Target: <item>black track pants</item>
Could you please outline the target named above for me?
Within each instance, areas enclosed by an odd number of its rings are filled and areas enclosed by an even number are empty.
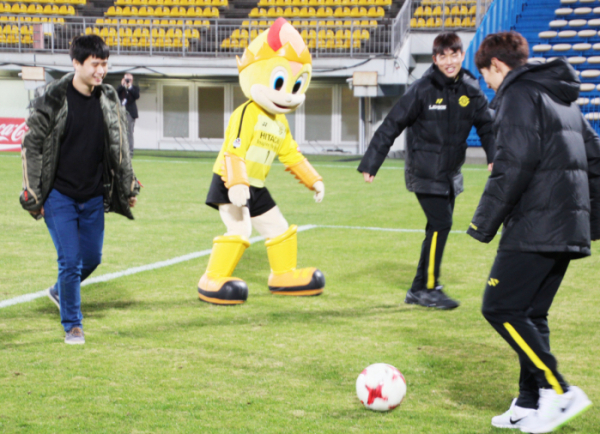
[[[517,405],[528,408],[537,408],[540,388],[552,388],[560,395],[569,388],[567,384],[557,369],[557,361],[550,351],[549,330],[547,318],[548,312],[568,267],[570,259],[567,253],[538,253],[499,251],[493,265],[483,298],[482,312],[484,316],[496,330],[511,346],[518,354],[521,368],[520,379],[520,391]]]
[[[452,226],[452,218],[455,200],[454,195],[446,196],[423,194],[417,193],[416,196],[427,218],[426,235],[422,245],[421,254],[416,275],[411,288],[414,291],[426,288],[433,289],[438,285],[442,258],[447,238]]]

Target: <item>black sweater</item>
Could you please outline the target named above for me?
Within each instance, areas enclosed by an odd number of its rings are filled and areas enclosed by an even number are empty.
[[[60,146],[58,166],[54,186],[59,192],[78,201],[85,201],[103,194],[103,164],[105,135],[104,130],[104,121],[99,99],[100,95],[99,88],[95,89],[91,96],[86,96],[77,91],[71,82],[68,86],[67,93],[67,119],[66,126]]]

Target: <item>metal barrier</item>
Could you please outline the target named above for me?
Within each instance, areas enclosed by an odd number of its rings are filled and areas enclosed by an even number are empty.
[[[74,36],[86,34],[97,34],[105,40],[113,53],[134,55],[215,56],[229,57],[241,54],[250,41],[270,26],[271,21],[256,21],[227,19],[209,20],[148,20],[77,17],[27,17],[15,15],[1,15],[0,20],[0,50],[6,52],[68,52],[71,40]],[[291,20],[291,23],[300,31],[314,57],[367,57],[378,56],[389,57],[393,56],[392,47],[393,22],[387,19],[316,21],[315,25],[308,25],[309,21]],[[406,33],[407,26],[399,30],[402,36]]]
[[[391,43],[392,49],[392,53],[397,54],[404,42],[410,31],[410,24],[412,8],[411,7],[411,0],[406,0],[399,12],[392,25],[392,39]]]

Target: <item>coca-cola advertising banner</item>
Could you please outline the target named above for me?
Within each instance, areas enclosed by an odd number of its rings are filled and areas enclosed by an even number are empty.
[[[26,124],[24,118],[0,118],[0,151],[20,151],[23,135],[29,130]]]

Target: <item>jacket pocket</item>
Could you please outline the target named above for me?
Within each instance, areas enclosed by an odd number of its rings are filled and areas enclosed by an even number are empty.
[[[422,143],[420,144],[415,144],[411,152],[411,163],[410,173],[419,178],[429,180],[435,180],[438,176],[439,169],[442,156],[442,145]]]

